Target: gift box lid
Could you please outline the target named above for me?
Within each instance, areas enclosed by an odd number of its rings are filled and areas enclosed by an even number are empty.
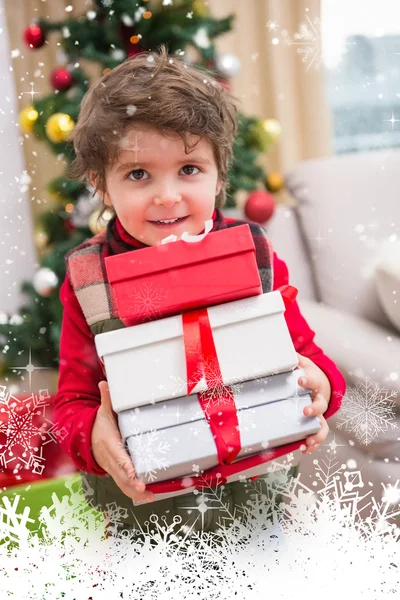
[[[164,429],[177,426],[184,423],[194,423],[204,419],[204,413],[199,403],[197,393],[189,396],[173,399],[161,403],[147,405],[120,412],[117,417],[121,434],[124,439],[130,436],[134,430],[144,433],[161,428]],[[262,405],[302,396],[309,394],[312,391],[297,384],[299,378],[304,375],[304,369],[298,368],[296,370],[238,384],[232,385],[237,412],[247,408],[255,408]],[[218,401],[216,397],[213,401]]]
[[[248,223],[232,228],[211,232],[202,240],[198,242],[188,242],[180,240],[173,242],[136,250],[113,256],[106,257],[105,262],[108,279],[111,283],[150,275],[164,271],[207,261],[251,251],[255,253],[255,247]]]
[[[179,337],[183,337],[182,315],[173,316],[108,332],[95,335],[95,343],[97,352],[100,357],[130,349],[140,347],[165,340]],[[275,291],[265,294],[225,303],[208,308],[208,314],[211,327],[214,329],[231,324],[261,317],[267,315],[285,312],[285,307],[281,292]]]

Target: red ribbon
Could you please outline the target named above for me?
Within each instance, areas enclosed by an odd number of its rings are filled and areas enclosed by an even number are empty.
[[[198,394],[198,399],[212,432],[216,445],[219,464],[230,464],[236,457],[241,449],[241,444],[239,426],[233,392],[230,386],[224,385],[208,315],[207,309],[200,309],[182,314],[186,362],[187,370],[188,393],[189,395],[204,376],[209,390]]]

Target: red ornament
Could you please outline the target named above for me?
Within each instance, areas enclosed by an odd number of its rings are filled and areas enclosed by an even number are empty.
[[[275,209],[275,199],[268,191],[254,191],[249,196],[245,205],[244,211],[247,218],[256,223],[263,224],[269,220],[273,214]]]
[[[143,52],[143,49],[137,44],[130,44],[128,50],[128,58],[134,57],[135,56]]]
[[[218,83],[219,82],[228,92],[231,92],[232,90],[232,86],[230,82],[222,77],[214,75],[214,77]]]
[[[52,72],[50,77],[51,83],[54,89],[61,92],[66,91],[73,85],[74,81],[72,74],[66,69],[62,67],[59,67]]]
[[[37,49],[44,45],[45,41],[45,36],[43,30],[39,25],[35,24],[31,24],[25,29],[23,34],[24,40],[29,47]]]
[[[72,234],[76,231],[77,227],[72,223],[71,219],[65,219],[64,222],[64,227],[65,231],[69,234]]]
[[[120,30],[121,46],[126,49],[127,57],[129,58],[133,57],[140,53],[144,51],[143,45],[143,41],[141,40],[137,43],[132,43],[131,38],[136,35],[133,27],[127,26],[122,22],[120,25]]]

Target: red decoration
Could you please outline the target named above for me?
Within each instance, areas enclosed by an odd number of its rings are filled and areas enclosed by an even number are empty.
[[[254,191],[249,195],[244,209],[246,217],[250,220],[256,223],[262,224],[268,221],[274,213],[275,207],[275,199],[268,191]]]
[[[71,234],[75,232],[77,228],[74,225],[71,220],[71,219],[66,218],[64,221],[64,225],[65,231],[69,234]]]
[[[122,47],[126,50],[128,58],[130,58],[139,54],[144,50],[143,40],[140,40],[140,43],[133,44],[130,40],[130,38],[135,35],[135,29],[122,23],[121,22],[120,29],[120,33],[121,43]]]
[[[35,24],[31,24],[25,29],[23,34],[24,40],[29,47],[37,49],[44,45],[45,41],[45,36],[43,30],[39,25]]]
[[[52,72],[50,78],[51,83],[54,89],[61,92],[66,91],[73,85],[74,79],[71,73],[67,69],[63,67],[59,67]]]
[[[9,450],[4,454],[5,462],[0,471],[0,488],[7,488],[27,483],[63,476],[76,471],[76,467],[70,458],[64,453],[56,439],[61,439],[65,432],[54,427],[52,417],[53,412],[52,397],[47,394],[47,390],[40,390],[38,394],[19,397],[15,396],[11,402],[3,403],[0,413],[0,424],[1,428],[0,441]],[[13,435],[13,425],[15,428],[17,421],[23,434]]]
[[[256,261],[254,244],[249,227],[246,223],[233,228],[210,232],[201,242],[188,242],[180,240],[107,257],[105,261],[106,270],[115,298],[121,320],[128,326],[177,314],[185,311],[214,305],[260,294],[262,289]]]

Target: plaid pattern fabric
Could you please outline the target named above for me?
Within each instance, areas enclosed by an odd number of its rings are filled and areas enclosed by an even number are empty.
[[[129,235],[122,226],[118,218],[114,217],[109,223],[106,230],[96,235],[69,252],[66,256],[66,263],[68,276],[89,326],[94,325],[102,321],[119,318],[115,297],[111,286],[108,281],[105,266],[105,258],[109,256],[147,247],[147,246]],[[213,217],[214,222],[212,231],[233,227],[247,223],[252,234],[256,250],[256,259],[262,284],[263,293],[271,292],[273,288],[273,250],[265,231],[261,226],[250,222],[227,218],[219,210],[215,210]]]

